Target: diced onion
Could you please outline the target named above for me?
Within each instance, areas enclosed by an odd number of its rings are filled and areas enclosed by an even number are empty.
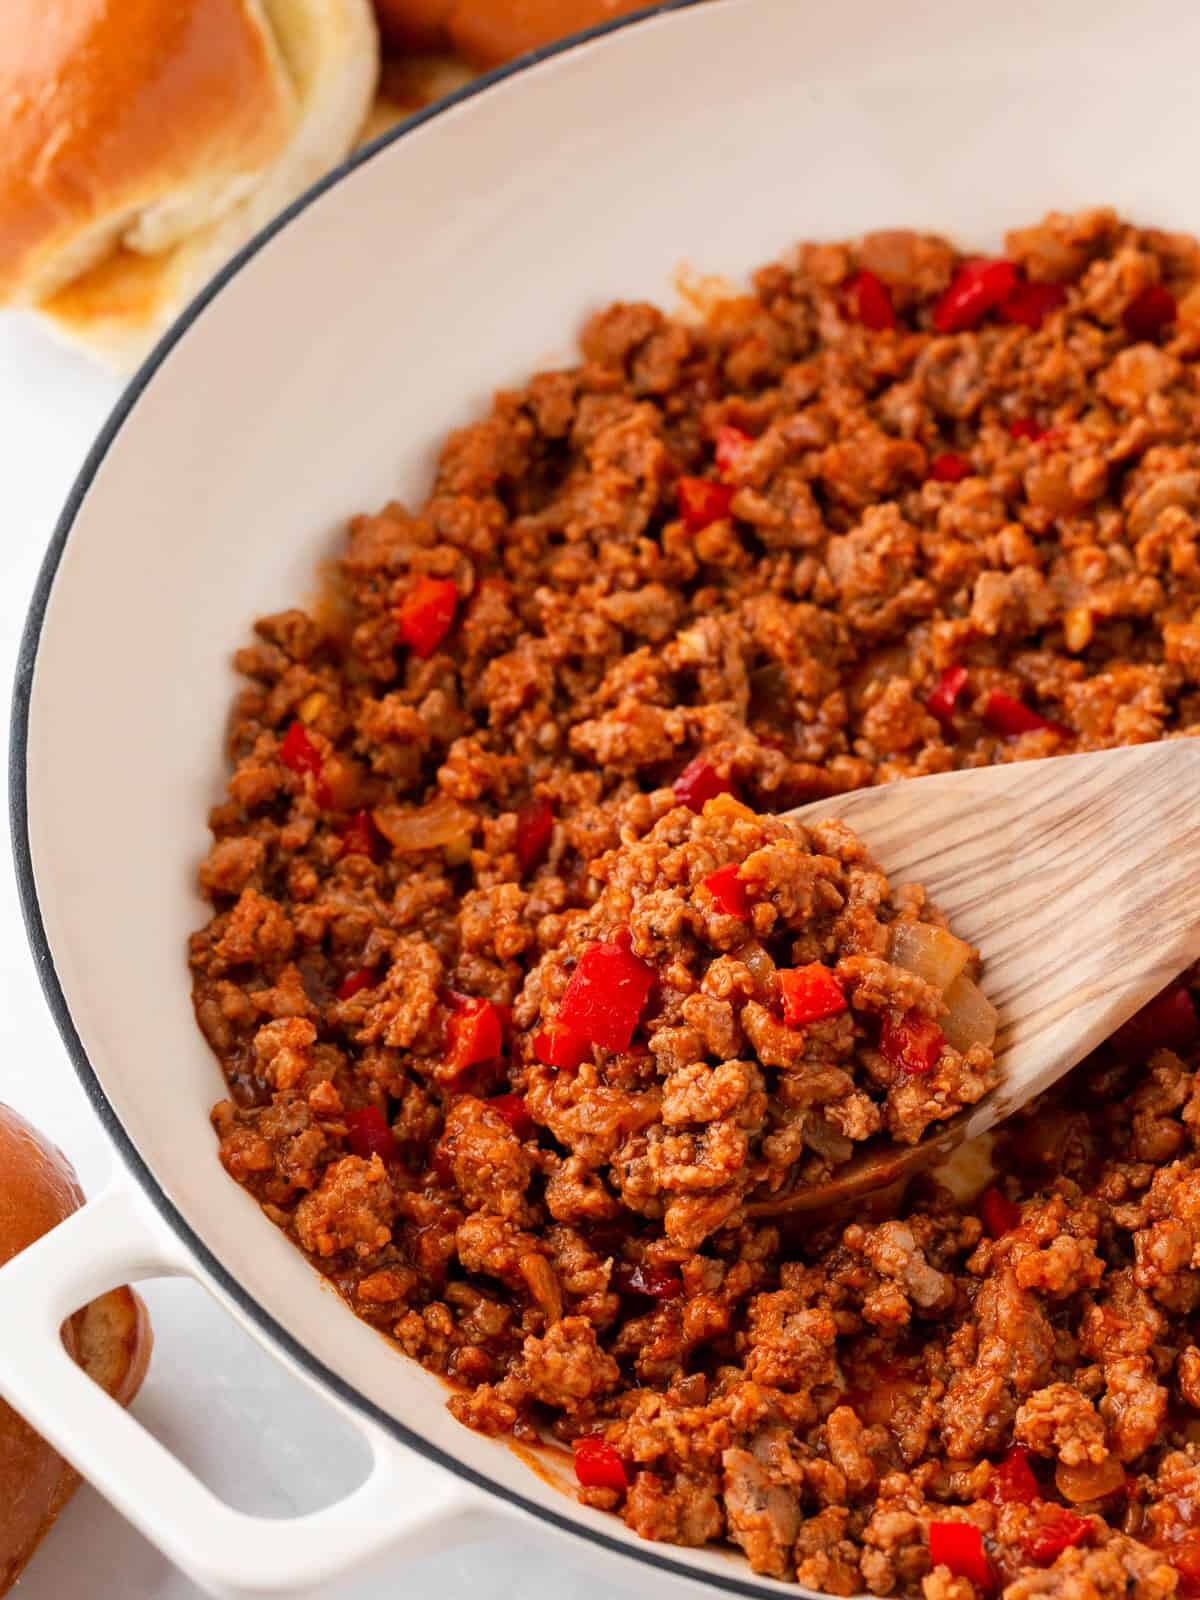
[[[518,1269],[535,1303],[543,1312],[549,1325],[562,1319],[563,1309],[561,1289],[556,1274],[544,1256],[536,1252],[522,1253],[518,1260]]]
[[[817,1116],[804,1125],[804,1142],[819,1155],[833,1163],[838,1164],[845,1162],[853,1152],[853,1144],[851,1140],[839,1132],[822,1117]]]
[[[764,987],[770,983],[776,971],[775,963],[768,951],[757,941],[748,941],[738,952],[739,958],[750,971],[759,987]]]
[[[978,1044],[990,1047],[995,1039],[998,1023],[998,1012],[978,986],[964,975],[960,975],[944,994],[948,1009],[940,1024],[946,1041],[959,1051],[965,1052],[973,1045]]]
[[[378,807],[373,813],[374,823],[396,851],[402,853],[449,847],[461,848],[470,841],[474,820],[472,814],[449,797],[440,795],[424,806],[410,807],[395,805]]]
[[[902,921],[893,926],[889,957],[890,961],[946,992],[958,978],[970,957],[970,946],[944,929],[920,922]]]
[[[1125,1482],[1125,1470],[1120,1460],[1114,1455],[1110,1455],[1100,1464],[1088,1461],[1072,1466],[1060,1460],[1055,1468],[1055,1485],[1065,1499],[1072,1504],[1084,1504],[1101,1498],[1123,1487]]]
[[[950,1191],[960,1206],[970,1207],[995,1176],[997,1170],[992,1159],[995,1140],[989,1131],[958,1146],[934,1166],[933,1173],[939,1183]]]

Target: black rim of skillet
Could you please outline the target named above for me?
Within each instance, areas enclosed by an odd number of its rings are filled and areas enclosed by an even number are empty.
[[[484,1475],[414,1432],[329,1369],[253,1298],[203,1243],[160,1186],[129,1137],[99,1081],[76,1030],[45,931],[35,882],[28,827],[27,756],[32,687],[41,633],[56,574],[75,521],[99,469],[131,411],[172,349],[229,281],[288,223],[354,170],[440,113],[535,65],[648,18],[694,6],[701,0],[661,0],[635,13],[605,22],[494,70],[411,117],[356,152],[302,194],[236,254],[189,305],[155,347],[121,395],[86,458],[60,514],[36,580],[18,652],[10,719],[9,808],[16,877],[26,931],[45,998],[82,1087],[129,1173],[205,1273],[242,1314],[319,1384],[407,1447],[483,1491],[568,1534],[663,1571],[734,1594],[759,1597],[772,1591],[765,1585],[696,1569],[665,1555],[643,1540],[634,1546],[548,1508]]]

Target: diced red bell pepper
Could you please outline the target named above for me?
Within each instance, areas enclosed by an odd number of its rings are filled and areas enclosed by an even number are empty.
[[[934,306],[932,317],[934,327],[939,333],[950,334],[976,327],[988,312],[1002,305],[1015,290],[1018,280],[1017,269],[1013,263],[1004,259],[976,258],[965,263],[947,289]]]
[[[426,658],[434,652],[452,626],[458,604],[458,590],[453,580],[421,576],[400,602],[396,611],[396,620],[401,637],[416,657]]]
[[[346,1113],[347,1142],[352,1153],[364,1159],[377,1155],[386,1163],[395,1160],[398,1152],[392,1130],[382,1112],[373,1104]]]
[[[590,1042],[614,1051],[628,1049],[655,982],[655,972],[646,964],[615,940],[611,943],[596,942],[583,951],[561,1001],[557,1021]]]
[[[955,452],[945,452],[935,456],[930,465],[930,476],[935,480],[940,482],[957,483],[972,473],[972,466],[966,458]]]
[[[934,688],[926,700],[926,709],[943,723],[949,723],[953,717],[957,701],[967,681],[968,675],[967,668],[961,665],[955,665],[945,669]]]
[[[990,1185],[983,1192],[980,1202],[980,1214],[990,1238],[997,1239],[1017,1228],[1021,1221],[1021,1208],[994,1185]]]
[[[375,859],[379,843],[379,837],[369,811],[361,810],[352,815],[338,830],[341,841],[341,856],[360,854]]]
[[[994,1585],[994,1575],[984,1546],[982,1532],[974,1523],[962,1521],[934,1521],[929,1524],[928,1539],[930,1558],[934,1565],[947,1567],[954,1576],[964,1578],[983,1591],[990,1591]]]
[[[1070,736],[1070,730],[1060,723],[1044,717],[1020,701],[1000,690],[991,690],[983,708],[983,719],[992,730],[1006,737],[1012,737],[1031,732],[1051,730],[1065,736]]]
[[[777,974],[782,1000],[784,1023],[791,1028],[801,1027],[836,1015],[848,1009],[848,1002],[835,973],[821,962],[815,962],[799,968],[779,970]]]
[[[999,306],[1000,316],[1007,322],[1022,324],[1032,329],[1038,328],[1047,314],[1065,303],[1067,297],[1065,289],[1058,283],[1021,281]]]
[[[733,471],[743,451],[755,442],[753,436],[734,426],[726,424],[718,427],[715,445],[715,459],[718,471],[724,475]]]
[[[573,1449],[575,1474],[581,1486],[623,1491],[629,1487],[625,1466],[614,1447],[600,1436],[587,1436],[574,1441]]]
[[[516,1093],[507,1093],[490,1097],[486,1103],[499,1114],[519,1138],[526,1138],[533,1130],[534,1125],[524,1098]]]
[[[638,1295],[657,1300],[663,1300],[676,1297],[682,1293],[684,1288],[682,1279],[677,1269],[618,1261],[613,1268],[612,1281],[617,1292],[626,1295]]]
[[[701,755],[694,758],[675,780],[673,790],[677,802],[698,813],[702,810],[705,803],[720,794],[736,794],[735,786],[729,778],[722,777],[705,757]]]
[[[747,893],[745,882],[741,877],[739,865],[732,863],[718,869],[703,880],[704,887],[708,890],[718,910],[742,921],[749,921],[751,914],[751,908]]]
[[[1022,1547],[1026,1558],[1037,1565],[1048,1566],[1067,1548],[1082,1544],[1091,1537],[1093,1530],[1090,1520],[1057,1506],[1048,1505],[1027,1529],[1022,1540]]]
[[[873,331],[893,330],[896,325],[896,318],[890,292],[875,273],[865,269],[853,275],[845,284],[845,303],[849,314],[862,325]]]
[[[698,477],[681,477],[677,484],[677,501],[681,517],[688,531],[696,532],[729,515],[733,498],[736,491],[733,486]]]
[[[1183,984],[1172,984],[1144,1006],[1124,1023],[1113,1036],[1113,1044],[1122,1052],[1136,1059],[1144,1059],[1158,1049],[1184,1050],[1195,1044],[1200,1036],[1200,1021],[1190,992]]]
[[[591,1055],[591,1044],[574,1030],[555,1020],[548,1023],[533,1036],[532,1043],[535,1057],[544,1064],[562,1070],[574,1070]]]
[[[1044,439],[1047,435],[1046,430],[1039,425],[1034,419],[1026,417],[1016,419],[1008,424],[1008,431],[1013,438],[1024,439],[1034,442]]]
[[[332,799],[329,787],[322,775],[323,761],[301,721],[294,721],[289,727],[281,743],[279,753],[281,761],[299,776],[310,775],[314,778],[313,795],[320,807],[330,807]]]
[[[1177,317],[1177,305],[1174,297],[1162,284],[1155,284],[1142,290],[1125,309],[1122,319],[1126,332],[1134,339],[1149,339],[1155,337],[1162,329],[1175,321]]]
[[[987,1488],[987,1497],[997,1504],[1031,1504],[1041,1497],[1041,1488],[1030,1464],[1028,1450],[1021,1446],[1013,1446],[994,1469]]]
[[[457,1073],[481,1062],[495,1059],[503,1052],[503,1028],[500,1012],[492,1002],[482,999],[468,998],[453,1010],[447,1022],[448,1065]]]
[[[376,975],[373,969],[363,968],[350,973],[336,991],[336,998],[340,1001],[348,1000],[361,991],[373,986],[377,982]]]
[[[516,831],[516,851],[520,868],[523,875],[527,874],[539,865],[546,856],[552,838],[554,825],[554,811],[551,802],[542,796],[532,800],[518,812]]]
[[[302,722],[293,720],[280,745],[279,758],[291,771],[300,776],[310,774],[314,777],[319,777],[322,769],[322,757],[312,742],[308,733]]]
[[[560,1070],[575,1070],[591,1055],[591,1043],[579,1033],[556,1020],[548,1023],[534,1035],[532,1042],[535,1055],[540,1062]]]
[[[894,1022],[890,1016],[885,1019],[881,1032],[880,1050],[884,1057],[895,1066],[911,1074],[920,1074],[931,1070],[936,1065],[945,1041],[941,1028],[936,1023],[913,1012],[908,1012],[900,1022]]]

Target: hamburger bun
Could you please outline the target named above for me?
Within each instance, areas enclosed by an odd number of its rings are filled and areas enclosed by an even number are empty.
[[[0,1595],[8,1591],[79,1482],[76,1472],[15,1412],[0,1400]],[[79,1208],[84,1198],[73,1170],[63,1155],[10,1109],[0,1104],[0,1266]],[[70,1318],[63,1328],[63,1343],[82,1368],[123,1405],[133,1399],[146,1372],[152,1344],[149,1322],[142,1300],[129,1289],[118,1289],[103,1296]]]
[[[369,110],[378,75],[378,36],[369,0],[120,0],[8,0],[0,42],[0,301],[36,307],[63,334],[124,370],[137,362],[189,298],[263,224],[351,149]]]

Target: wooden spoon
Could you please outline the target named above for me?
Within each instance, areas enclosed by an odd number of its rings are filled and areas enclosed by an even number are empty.
[[[1200,739],[1180,738],[1107,751],[958,771],[847,793],[787,813],[803,822],[838,816],[858,832],[893,884],[921,881],[956,933],[981,950],[980,986],[1001,1014],[995,1049],[1004,1075],[995,1089],[915,1146],[885,1144],[862,1151],[828,1181],[748,1205],[749,1214],[764,1217],[833,1207],[892,1183],[944,1157],[959,1144],[983,1133],[1053,1084],[1200,955]]]

